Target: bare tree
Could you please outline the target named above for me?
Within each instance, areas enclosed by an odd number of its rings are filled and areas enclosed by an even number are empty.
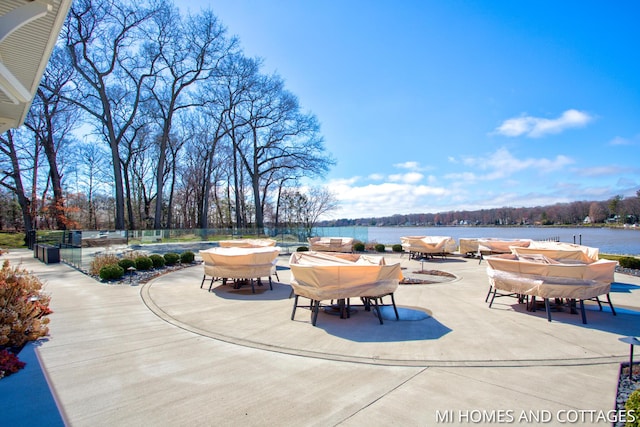
[[[77,0],[71,7],[63,32],[71,63],[78,75],[74,95],[68,99],[86,112],[93,120],[96,127],[111,149],[111,160],[114,171],[114,184],[116,209],[115,228],[125,229],[125,204],[122,165],[119,152],[121,144],[126,138],[133,139],[130,133],[135,132],[134,124],[143,96],[144,81],[152,75],[154,64],[145,62],[139,53],[142,27],[155,12],[144,8],[139,1],[134,6],[123,0],[110,0],[99,2],[88,0]]]
[[[220,62],[236,45],[235,39],[225,39],[225,30],[210,10],[183,19],[178,10],[169,3],[163,3],[159,13],[155,14],[153,21],[156,25],[155,38],[145,49],[150,54],[150,61],[157,63],[154,78],[148,82],[149,89],[154,101],[157,122],[160,128],[158,141],[159,145],[156,178],[157,196],[154,220],[154,228],[159,229],[162,224],[162,216],[166,160],[175,114],[182,110],[199,105],[197,98],[190,96],[189,89],[198,83],[213,77]]]
[[[14,136],[15,132],[10,130],[5,133],[4,136],[0,136],[0,153],[3,157],[0,159],[0,163],[3,168],[0,180],[0,185],[11,191],[16,196],[21,209],[24,226],[26,232],[35,229],[35,214],[32,208],[34,198],[29,198],[27,195],[25,185],[23,181],[23,169],[21,165],[21,160],[18,154],[20,148],[16,143]]]
[[[66,216],[62,182],[63,176],[57,152],[62,148],[70,146],[71,132],[74,128],[78,118],[78,108],[65,100],[65,93],[73,76],[73,71],[60,49],[55,49],[51,56],[50,62],[45,72],[24,124],[33,134],[37,143],[42,146],[49,166],[49,175],[53,192],[53,200],[50,208],[57,229],[66,229],[71,223]]]

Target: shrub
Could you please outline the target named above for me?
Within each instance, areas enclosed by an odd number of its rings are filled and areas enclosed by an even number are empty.
[[[378,252],[385,252],[386,250],[386,248],[384,244],[376,244],[375,247],[375,251]]]
[[[635,420],[631,422],[631,414],[629,414],[627,422],[624,426],[640,426],[640,389],[634,391],[629,397],[625,404],[625,408],[626,412],[630,412],[635,416]]]
[[[403,252],[403,248],[401,244],[394,244],[392,247],[392,251],[396,253],[400,253]]]
[[[103,255],[98,255],[91,261],[90,268],[90,274],[94,276],[98,276],[101,269],[103,266],[118,264],[119,259],[116,255],[112,254],[101,254]]]
[[[117,264],[110,265],[106,265],[100,269],[99,275],[102,280],[117,280],[123,277],[124,273],[124,269]]]
[[[155,268],[161,268],[165,266],[165,260],[163,256],[157,254],[153,254],[148,257],[152,260],[153,266]]]
[[[173,265],[178,263],[180,259],[180,255],[176,253],[171,252],[169,253],[164,254],[164,257],[166,265]]]
[[[130,267],[136,267],[136,263],[133,259],[125,258],[124,258],[119,260],[117,264],[126,272],[127,272]]]
[[[135,266],[137,270],[146,271],[146,270],[150,270],[153,266],[153,261],[147,256],[140,256],[135,259]]]
[[[363,252],[365,249],[365,245],[361,242],[356,242],[353,246],[353,250],[356,252]]]
[[[618,261],[621,267],[625,268],[634,269],[640,269],[640,258],[625,256],[626,257],[621,257]]]
[[[185,263],[186,264],[191,263],[193,262],[195,258],[195,254],[191,251],[185,251],[180,255],[180,259],[181,263]]]
[[[25,362],[20,361],[16,355],[9,351],[5,349],[0,350],[0,379],[4,377],[12,374],[17,372],[25,366]]]
[[[309,251],[309,248],[306,246],[300,246],[298,247],[297,247],[296,251],[299,252]]]
[[[20,267],[11,268],[9,262],[5,260],[0,271],[0,311],[0,346],[13,347],[22,347],[27,341],[34,341],[47,335],[49,331],[47,325],[50,321],[46,316],[52,313],[49,307],[50,297],[41,293],[42,284],[38,278]]]

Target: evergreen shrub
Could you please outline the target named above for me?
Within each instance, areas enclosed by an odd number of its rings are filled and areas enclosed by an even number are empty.
[[[150,270],[153,266],[153,261],[147,256],[140,256],[135,259],[135,266],[137,270],[146,271],[146,270]]]
[[[176,253],[170,252],[165,254],[164,253],[164,258],[165,262],[168,266],[177,264],[180,260],[180,255]]]
[[[153,254],[148,257],[152,260],[153,266],[153,268],[157,269],[165,266],[165,260],[163,256],[157,254]]]
[[[188,264],[193,262],[195,258],[195,254],[191,251],[185,251],[180,255],[180,259],[181,263]]]
[[[356,252],[364,252],[365,248],[365,247],[364,243],[360,242],[356,242],[353,246],[353,250]]]
[[[102,280],[117,280],[123,277],[124,273],[124,269],[117,264],[110,265],[106,265],[100,269],[99,275]]]
[[[627,257],[621,257],[618,261],[620,266],[624,268],[635,269],[640,269],[640,258],[638,258],[626,256]]]
[[[127,258],[123,258],[118,261],[117,265],[118,265],[126,272],[131,267],[136,267],[136,262],[132,259]]]

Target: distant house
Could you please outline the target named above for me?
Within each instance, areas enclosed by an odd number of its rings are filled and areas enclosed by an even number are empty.
[[[584,224],[591,224],[592,222],[591,218],[589,217],[591,216],[586,216],[583,221]]]

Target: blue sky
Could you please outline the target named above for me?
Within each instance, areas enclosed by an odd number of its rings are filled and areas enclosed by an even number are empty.
[[[333,218],[355,218],[410,213],[544,205],[581,200],[606,200],[616,195],[633,197],[640,186],[640,1],[514,1],[240,0],[176,0],[177,5],[196,12],[209,6],[232,35],[237,35],[246,55],[264,58],[264,73],[278,72],[304,108],[318,116],[327,149],[337,161],[324,181],[311,182],[313,186],[329,186],[340,202],[340,209],[328,215]]]

